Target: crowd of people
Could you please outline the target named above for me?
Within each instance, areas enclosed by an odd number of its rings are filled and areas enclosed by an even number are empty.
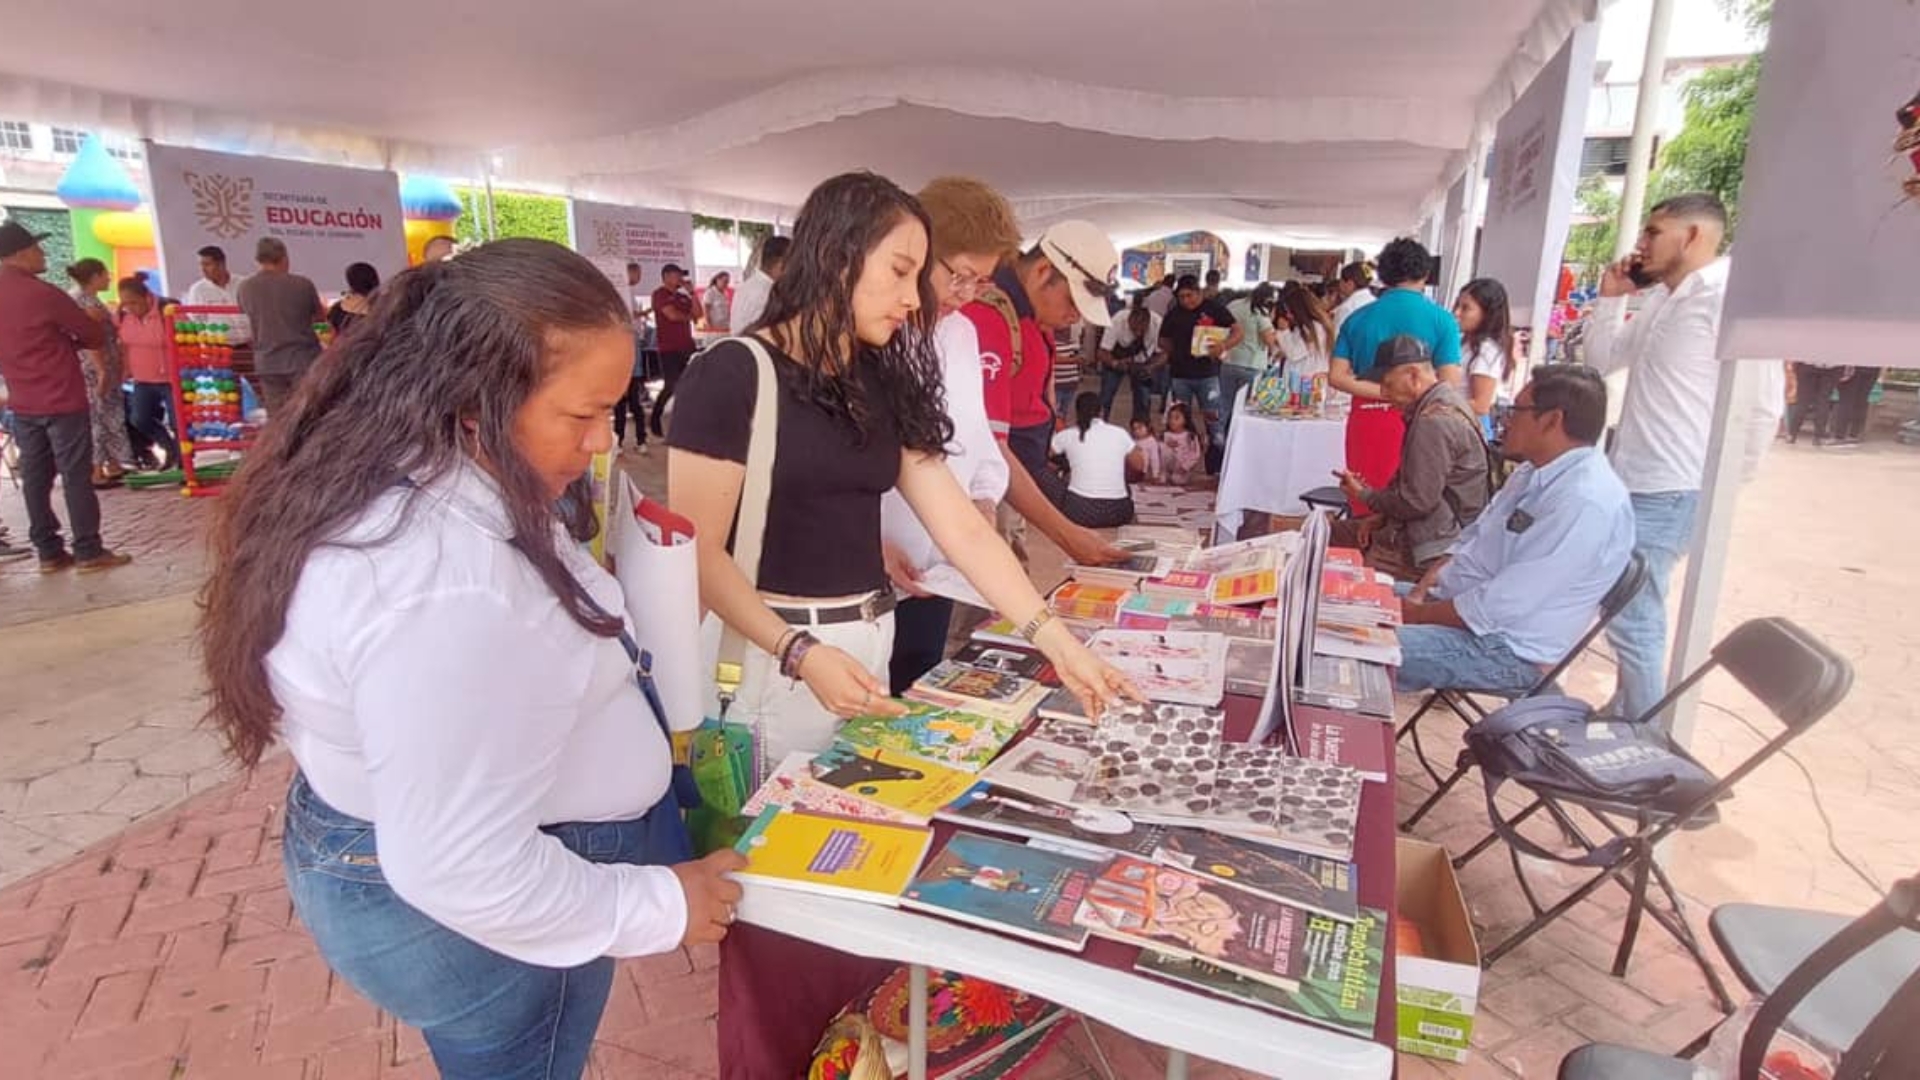
[[[1507,290],[1479,278],[1444,306],[1428,297],[1434,257],[1404,238],[1317,288],[1297,281],[1223,293],[1217,275],[1169,277],[1127,301],[1115,294],[1119,252],[1095,224],[1063,220],[1026,245],[1008,201],[980,180],[941,177],[913,195],[877,174],[849,172],[814,189],[789,236],[768,238],[738,289],[721,273],[697,297],[684,267],[668,263],[655,284],[630,264],[624,293],[581,256],[544,241],[505,240],[430,259],[385,283],[366,263],[346,268],[346,293],[329,309],[277,239],[260,240],[244,280],[207,247],[189,301],[237,304],[248,324],[269,423],[218,509],[201,641],[215,723],[242,764],[283,741],[299,767],[287,799],[286,868],[295,907],[336,973],[424,1035],[443,1076],[579,1074],[608,994],[614,958],[722,941],[722,1065],[750,1076],[790,1067],[851,991],[843,967],[808,965],[808,944],[734,925],[736,854],[693,858],[671,777],[671,747],[641,691],[619,586],[582,548],[595,529],[583,481],[592,458],[649,435],[666,440],[670,503],[694,525],[701,607],[744,651],[743,677],[717,708],[752,731],[763,767],[828,746],[844,718],[901,711],[891,698],[943,659],[957,582],[1017,627],[1091,713],[1137,691],[1053,618],[1022,564],[1029,527],[1083,565],[1126,558],[1099,530],[1132,520],[1131,481],[1190,483],[1215,470],[1239,395],[1270,370],[1320,376],[1350,399],[1340,483],[1352,509],[1335,536],[1399,579],[1406,599],[1397,687],[1523,692],[1572,645],[1635,552],[1648,563],[1649,585],[1608,631],[1621,668],[1618,714],[1638,718],[1664,694],[1665,593],[1693,530],[1718,370],[1713,351],[1727,274],[1724,209],[1710,195],[1673,198],[1652,209],[1633,256],[1608,270],[1584,340],[1591,365],[1544,365],[1506,402],[1518,360]],[[135,459],[130,430],[171,461],[163,300],[91,259],[72,266],[73,296],[45,282],[40,237],[0,224],[0,365],[11,391],[34,545],[43,569],[103,569],[127,561],[101,544],[95,486]],[[1848,375],[1811,368],[1799,374],[1818,437],[1846,437],[1823,403]],[[1610,458],[1604,370],[1634,371]],[[1084,322],[1083,370],[1056,365],[1056,338]],[[50,501],[55,474],[63,481],[74,547],[66,550]],[[785,980],[780,1002],[745,1003],[771,970]],[[1123,383],[1133,399],[1125,429],[1111,415]],[[730,335],[696,352],[696,330]],[[316,323],[339,335],[324,354]]]

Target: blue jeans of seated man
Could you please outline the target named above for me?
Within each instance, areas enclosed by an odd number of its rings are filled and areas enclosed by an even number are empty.
[[[574,968],[549,968],[514,960],[460,935],[407,904],[388,885],[378,864],[373,825],[330,807],[297,773],[288,795],[283,859],[293,905],[331,968],[375,1004],[422,1031],[444,1080],[571,1080],[583,1074],[612,982],[616,961],[606,956]],[[691,859],[690,843],[671,793],[647,815],[632,821],[560,824],[544,828],[574,853],[593,862],[666,865]]]
[[[1203,378],[1172,378],[1166,402],[1169,407],[1176,401],[1187,402],[1190,421],[1194,430],[1199,430],[1203,424],[1208,434],[1209,445],[1220,446],[1222,434],[1220,382],[1219,377],[1210,376]]]
[[[1533,688],[1544,673],[1539,666],[1513,654],[1503,634],[1477,635],[1461,628],[1423,624],[1402,626],[1398,632],[1403,661],[1394,674],[1394,687],[1403,693],[1436,689],[1470,689],[1517,699]]]
[[[1609,712],[1625,718],[1639,719],[1666,693],[1667,655],[1666,604],[1672,571],[1691,546],[1698,500],[1698,491],[1630,494],[1636,528],[1635,551],[1644,557],[1649,575],[1645,586],[1609,625],[1606,635],[1619,663],[1619,686]],[[1667,719],[1654,718],[1664,729]]]

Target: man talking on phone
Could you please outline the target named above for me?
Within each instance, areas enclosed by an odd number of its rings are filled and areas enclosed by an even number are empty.
[[[1728,223],[1725,205],[1713,194],[1695,193],[1668,198],[1651,209],[1632,254],[1607,269],[1586,332],[1586,361],[1603,374],[1622,369],[1631,371],[1611,462],[1630,495],[1635,521],[1635,548],[1646,560],[1649,582],[1609,626],[1607,635],[1619,663],[1620,681],[1610,713],[1637,720],[1664,695],[1666,687],[1666,600],[1673,568],[1691,545],[1715,406],[1719,367],[1716,350],[1731,263],[1721,255]],[[1628,298],[1638,293],[1643,300],[1629,321]]]

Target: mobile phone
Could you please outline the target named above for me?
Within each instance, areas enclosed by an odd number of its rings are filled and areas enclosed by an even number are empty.
[[[1648,287],[1655,283],[1655,279],[1646,270],[1643,264],[1637,257],[1629,261],[1628,272],[1628,278],[1636,288],[1643,289]]]

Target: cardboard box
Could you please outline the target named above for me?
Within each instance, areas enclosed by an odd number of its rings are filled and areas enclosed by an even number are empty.
[[[1397,918],[1419,928],[1425,956],[1397,956],[1397,1042],[1399,1051],[1455,1062],[1466,1061],[1481,977],[1481,953],[1448,853],[1441,846],[1401,836],[1397,841],[1396,864]]]

